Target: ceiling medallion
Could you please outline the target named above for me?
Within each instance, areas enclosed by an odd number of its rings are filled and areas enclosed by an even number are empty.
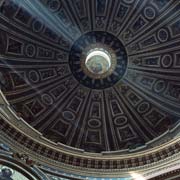
[[[74,44],[71,49],[71,52],[69,56],[69,64],[72,72],[75,77],[79,82],[87,87],[94,89],[102,89],[110,87],[117,83],[120,79],[121,80],[125,73],[127,68],[127,55],[126,50],[122,43],[118,38],[111,34],[106,32],[96,31],[92,31],[94,32],[89,32],[81,36]]]

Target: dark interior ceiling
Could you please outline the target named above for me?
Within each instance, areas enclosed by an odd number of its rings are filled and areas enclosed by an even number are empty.
[[[156,138],[179,123],[180,111],[180,0],[38,0],[34,1],[28,0],[0,0],[0,85],[4,94],[14,111],[33,127],[50,140],[92,152],[111,151],[136,148]],[[82,70],[83,53],[96,44],[109,50],[115,55],[115,66],[112,73],[107,76],[97,79]]]

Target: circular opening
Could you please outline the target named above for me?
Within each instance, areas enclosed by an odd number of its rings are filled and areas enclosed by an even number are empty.
[[[111,87],[124,77],[125,73],[126,73],[128,61],[126,49],[120,40],[111,34],[106,32],[92,31],[80,37],[74,44],[71,48],[69,59],[69,65],[74,76],[80,83],[89,88],[96,89],[103,89]],[[80,44],[81,48],[76,49]],[[94,41],[98,36],[98,41]],[[109,43],[110,38],[113,43]],[[92,41],[89,40],[92,39]]]
[[[86,68],[92,73],[95,74],[101,74],[105,73],[110,69],[111,65],[111,59],[109,54],[108,56],[108,53],[102,50],[96,49],[95,50],[91,50],[88,54],[85,61]]]

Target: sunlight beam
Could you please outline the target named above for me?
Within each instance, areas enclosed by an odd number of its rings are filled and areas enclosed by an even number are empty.
[[[42,3],[36,0],[35,1],[27,0],[13,0],[13,2],[23,8],[30,14],[33,16],[38,18],[44,22],[46,26],[50,29],[55,33],[60,35],[64,35],[71,44],[73,42],[75,37],[74,36],[73,34],[67,32],[67,28],[65,28],[64,22],[57,16],[49,11]],[[75,27],[73,28],[75,28],[78,33],[80,31]]]

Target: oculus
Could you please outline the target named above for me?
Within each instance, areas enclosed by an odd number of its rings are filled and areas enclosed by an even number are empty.
[[[79,82],[87,87],[94,89],[104,89],[112,86],[116,84],[120,80],[124,77],[127,67],[128,62],[127,57],[127,53],[125,48],[121,41],[116,37],[108,32],[98,31],[93,31],[87,33],[83,35],[78,39],[75,42],[71,48],[71,51],[69,57],[69,62],[70,68],[74,76]]]
[[[101,74],[105,73],[110,69],[111,63],[111,59],[109,55],[107,53],[100,49],[93,49],[95,50],[91,50],[93,51],[89,53],[86,59],[85,64],[87,68],[91,73],[96,74]]]

